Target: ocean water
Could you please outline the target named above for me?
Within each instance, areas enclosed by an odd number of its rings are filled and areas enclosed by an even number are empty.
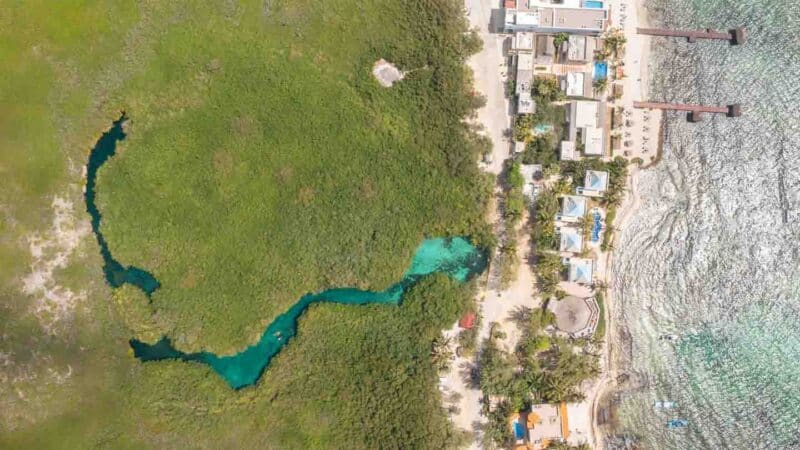
[[[642,206],[618,237],[612,287],[617,300],[612,310],[616,324],[615,356],[629,378],[618,396],[619,427],[616,434],[649,449],[800,449],[800,171],[800,2],[785,0],[650,0],[647,6],[656,24],[679,28],[730,28],[743,25],[748,28],[748,40],[742,47],[704,40],[693,45],[681,40],[656,39],[653,61],[652,99],[719,104],[741,103],[745,112],[742,118],[706,117],[704,123],[688,124],[684,115],[669,114],[663,161],[639,177]],[[683,429],[667,430],[667,420],[685,418],[690,424]],[[679,404],[672,410],[655,410],[654,400],[672,400]],[[666,332],[680,335],[677,342],[658,340]],[[612,440],[610,448],[624,447],[623,439]]]

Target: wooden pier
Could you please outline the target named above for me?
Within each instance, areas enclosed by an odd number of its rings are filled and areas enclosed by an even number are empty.
[[[741,104],[735,104],[724,106],[711,106],[687,104],[659,103],[660,102],[633,102],[634,108],[645,109],[656,109],[667,110],[684,111],[688,112],[688,120],[691,122],[700,122],[704,113],[724,114],[729,117],[737,117],[741,116]]]
[[[687,38],[690,43],[697,42],[698,39],[705,39],[724,40],[729,41],[731,45],[742,45],[746,40],[746,30],[743,26],[726,32],[722,31],[717,31],[712,29],[700,30],[678,30],[654,28],[637,28],[637,34],[656,36],[679,37]]]

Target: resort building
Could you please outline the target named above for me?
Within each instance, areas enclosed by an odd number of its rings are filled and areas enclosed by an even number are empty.
[[[578,131],[584,146],[584,155],[599,156],[604,155],[604,145],[606,141],[604,128],[606,107],[604,102],[578,100],[574,100],[570,103],[569,112],[569,140],[575,142],[578,138]]]
[[[567,60],[571,62],[589,62],[594,60],[594,53],[599,45],[598,38],[589,36],[573,34],[569,36],[567,44]]]
[[[596,0],[517,0],[513,2],[505,2],[504,32],[531,31],[542,33],[556,33],[563,32],[596,36],[606,28],[608,20],[608,8],[604,1]]]
[[[569,258],[568,266],[569,266],[568,274],[568,279],[570,282],[587,285],[592,284],[593,278],[593,262],[591,259],[579,258]]]
[[[515,92],[517,96],[517,114],[533,114],[536,110],[535,103],[531,96],[531,92],[533,76],[533,55],[530,53],[520,53],[515,56],[516,66]]]
[[[595,197],[601,197],[608,187],[608,172],[603,171],[587,170],[585,175],[584,186],[577,188],[577,193],[580,195]]]
[[[597,327],[600,312],[598,303],[595,298],[591,297],[587,298],[582,298],[574,296],[568,296],[560,300],[548,302],[548,309],[554,314],[557,329],[572,338],[578,338],[591,337],[594,333]]]
[[[581,218],[583,218],[586,212],[586,198],[581,196],[571,195],[567,195],[562,198],[562,208],[561,213],[557,215],[556,219],[557,221],[576,222]]]
[[[552,442],[566,441],[569,437],[569,430],[567,406],[563,401],[559,404],[544,404],[532,405],[527,420],[529,440],[530,445],[533,450],[541,450],[546,449]]]
[[[511,47],[511,51],[517,53],[533,53],[534,47],[534,42],[535,34],[531,32],[516,32],[512,38]]]
[[[569,72],[562,78],[561,87],[565,92],[568,97],[591,97],[593,93],[592,79],[591,72],[587,71],[583,72]]]
[[[560,244],[559,249],[561,252],[576,253],[581,253],[583,250],[583,237],[581,233],[577,228],[571,227],[560,227],[559,231],[560,237]]]
[[[574,141],[561,141],[560,148],[560,160],[564,161],[568,161],[577,159],[576,156],[576,147]]]

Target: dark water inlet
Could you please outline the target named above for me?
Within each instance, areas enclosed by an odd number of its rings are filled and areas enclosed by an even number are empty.
[[[232,388],[236,389],[255,384],[272,359],[297,332],[297,320],[308,307],[315,303],[334,303],[356,305],[375,303],[398,305],[404,294],[426,276],[435,273],[443,273],[460,282],[465,282],[485,269],[487,261],[486,253],[473,245],[465,237],[426,239],[416,250],[409,268],[400,281],[380,292],[368,291],[352,288],[337,288],[302,296],[296,303],[270,323],[257,343],[234,355],[220,356],[210,352],[185,353],[175,348],[167,337],[152,345],[133,338],[129,342],[136,357],[143,361],[155,361],[173,359],[203,363],[209,366],[222,377]],[[146,271],[132,266],[126,267],[114,259],[100,230],[101,215],[95,203],[97,173],[100,167],[115,154],[116,143],[126,138],[122,126],[127,119],[124,113],[102,137],[91,151],[87,168],[86,204],[104,262],[103,270],[107,281],[115,289],[127,283],[136,286],[149,296],[159,287],[159,283],[153,275]]]
[[[160,285],[154,276],[145,270],[131,266],[126,267],[114,259],[100,230],[101,216],[96,204],[96,186],[97,174],[101,166],[115,154],[117,142],[124,140],[126,136],[123,129],[123,125],[127,118],[124,111],[119,119],[113,122],[112,127],[101,136],[91,151],[87,165],[87,179],[85,193],[86,208],[91,218],[91,226],[99,245],[104,264],[103,269],[106,280],[112,287],[117,288],[127,283],[136,286],[148,295],[152,294]]]

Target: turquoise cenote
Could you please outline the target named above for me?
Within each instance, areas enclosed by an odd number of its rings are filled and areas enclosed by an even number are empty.
[[[302,296],[295,304],[269,324],[257,343],[232,356],[221,356],[208,352],[185,353],[173,347],[169,339],[165,337],[155,344],[148,344],[135,339],[129,340],[135,356],[143,361],[155,361],[169,359],[175,359],[205,363],[221,376],[232,388],[237,389],[255,384],[271,360],[297,332],[297,320],[309,306],[315,303],[335,303],[357,305],[376,303],[398,305],[405,292],[426,276],[435,273],[443,273],[461,282],[465,282],[484,270],[487,261],[486,253],[472,244],[468,239],[462,237],[425,239],[416,250],[409,267],[399,281],[382,291],[371,291],[352,288],[335,288]],[[148,295],[152,294],[159,286],[157,279],[145,270],[134,267],[126,267],[114,259],[100,230],[101,215],[95,203],[96,191],[96,179],[99,168],[115,154],[116,143],[124,139],[123,125],[127,118],[124,114],[113,124],[111,129],[102,135],[91,151],[87,168],[87,183],[85,195],[87,210],[91,216],[92,228],[99,244],[104,263],[104,273],[107,281],[114,289],[127,283],[136,286]]]

